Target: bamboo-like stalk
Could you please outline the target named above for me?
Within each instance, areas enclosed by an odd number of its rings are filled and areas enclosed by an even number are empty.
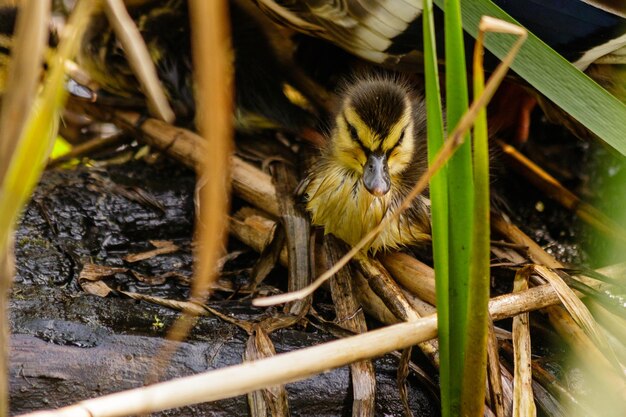
[[[146,45],[138,29],[126,9],[122,0],[106,0],[104,4],[105,13],[117,37],[125,50],[128,61],[142,87],[142,91],[146,94],[148,108],[153,115],[167,122],[171,122],[175,119],[175,115],[168,102],[163,89],[158,78],[157,73]]]
[[[410,302],[406,299],[401,289],[391,277],[382,265],[377,260],[373,260],[359,255],[355,260],[365,277],[367,278],[370,288],[381,298],[396,317],[404,321],[414,321],[422,317],[413,307]],[[421,350],[435,367],[439,367],[439,347],[437,341],[425,341],[418,344]]]
[[[381,257],[382,263],[402,286],[421,299],[433,305],[437,303],[436,292],[435,274],[433,269],[410,255],[399,252],[386,254]]]
[[[435,337],[437,320],[434,314],[415,321],[402,323],[313,347],[302,349],[249,363],[232,366],[209,372],[88,400],[54,411],[44,411],[25,414],[21,417],[107,417],[133,415],[232,397],[269,386],[291,382],[309,377],[321,372],[354,362],[379,356],[391,351],[404,348]],[[525,311],[540,309],[558,302],[558,297],[548,284],[495,298],[490,302],[490,312],[495,320],[511,317]]]

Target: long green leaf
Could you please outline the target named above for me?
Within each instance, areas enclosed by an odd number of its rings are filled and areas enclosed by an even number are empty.
[[[467,298],[473,217],[473,188],[471,142],[468,134],[464,142],[448,163],[448,197],[449,237],[449,315],[450,337],[449,343],[450,355],[450,415],[454,416],[459,415],[461,397],[462,375],[464,364],[464,354],[467,320]],[[459,0],[445,0],[445,7],[446,96],[448,132],[454,128],[468,108],[468,99],[465,54]],[[444,408],[444,416],[448,414]]]
[[[468,416],[481,416],[484,412],[487,359],[488,309],[490,290],[490,242],[489,163],[488,135],[486,109],[482,108],[475,120],[473,132],[473,159],[475,199],[471,258],[468,294],[468,304],[472,313],[467,325],[467,337],[465,349],[465,360],[462,378],[461,415]],[[482,63],[483,51],[482,42],[483,36],[479,36],[476,43],[473,62],[473,75],[474,97],[480,96],[484,90],[484,73]]]
[[[612,147],[626,156],[626,106],[563,58],[534,35],[530,34],[512,66],[516,73]],[[478,23],[482,15],[489,15],[513,23],[520,24],[489,0],[463,1],[461,11],[465,29],[473,36],[477,35]],[[487,37],[485,47],[501,59],[514,41],[514,36]],[[443,6],[444,0],[434,0],[439,7]]]
[[[448,210],[447,169],[445,165],[432,178],[430,182],[431,214],[433,242],[433,253],[436,276],[436,284],[439,346],[441,399],[442,409],[450,410],[450,380],[451,382],[449,351],[449,318],[448,283],[449,279],[448,260]],[[439,81],[432,0],[424,0],[423,9],[424,66],[427,114],[428,159],[430,165],[443,145],[444,139],[444,133],[442,109]]]

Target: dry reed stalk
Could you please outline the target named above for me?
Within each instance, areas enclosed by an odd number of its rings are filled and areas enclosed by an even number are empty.
[[[432,314],[436,312],[436,308],[432,305],[423,300],[416,296],[414,294],[403,288],[402,287],[402,292],[404,296],[411,305],[414,310],[418,312],[422,316],[426,316]]]
[[[523,313],[514,317],[512,327],[514,351],[514,381],[513,404],[513,417],[531,417],[536,416],[536,410],[533,397],[532,384],[531,359],[531,349],[530,334],[529,317],[528,313]],[[523,268],[517,272],[514,281],[514,285],[513,292],[519,292],[528,289],[528,280],[531,272],[529,269]]]
[[[273,417],[286,417],[290,415],[289,410],[287,394],[284,385],[278,385],[265,388],[261,391],[255,391],[248,394],[248,401],[252,417],[265,417],[267,414],[267,408],[269,408]],[[268,332],[264,329],[262,324],[254,324],[247,342],[244,354],[246,361],[253,361],[274,356],[276,355],[275,347],[269,337]]]
[[[362,334],[283,354],[253,362],[232,366],[209,372],[84,401],[55,411],[44,411],[26,414],[21,417],[107,417],[133,415],[237,396],[266,387],[300,380],[328,370],[361,360],[377,357],[393,350],[402,349],[436,337],[436,314],[410,322],[404,322]],[[501,319],[520,314],[519,305],[525,305],[527,311],[539,309],[558,302],[558,297],[548,284],[514,294],[509,294],[494,298],[490,304],[490,312],[495,319]],[[512,304],[511,299],[519,300]]]
[[[229,229],[231,234],[239,240],[259,253],[263,252],[271,240],[271,237],[276,226],[276,221],[269,219],[258,210],[250,207],[244,207],[236,212],[229,222]],[[287,249],[283,248],[280,253],[279,260],[282,265],[288,267],[288,258]]]
[[[307,214],[303,212],[302,208],[296,205],[294,199],[294,191],[298,184],[295,172],[287,166],[286,161],[276,161],[270,166],[274,180],[277,198],[281,215],[280,219],[285,235],[285,242],[288,254],[288,291],[296,291],[306,287],[310,283],[312,270],[311,261],[315,252],[314,243],[311,242],[310,229],[310,222]],[[285,310],[294,315],[303,316],[308,310],[312,301],[312,297],[308,297],[302,300],[298,300],[285,306]]]
[[[352,278],[350,273],[346,268],[336,274],[330,282],[332,298],[336,313],[336,318],[338,325],[356,334],[361,334],[367,332],[365,316],[355,298],[355,292],[352,285]],[[368,360],[354,363],[350,365],[351,373],[353,396],[352,415],[357,416],[373,416],[375,411],[376,376],[372,362]],[[326,235],[324,241],[324,247],[326,254],[327,268],[336,262],[340,257],[345,246],[331,235]]]
[[[402,286],[423,300],[434,306],[436,303],[435,280],[435,274],[432,268],[409,255],[402,253],[389,253],[381,257],[382,263]]]
[[[174,122],[175,115],[168,102],[162,86],[158,78],[155,67],[143,38],[127,10],[122,0],[105,0],[104,9],[109,22],[125,51],[128,61],[138,80],[147,99],[148,108],[151,114],[166,122]]]

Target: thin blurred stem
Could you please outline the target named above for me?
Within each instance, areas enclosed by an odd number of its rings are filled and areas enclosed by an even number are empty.
[[[230,189],[230,159],[232,151],[232,64],[228,4],[226,0],[189,0],[189,8],[192,30],[192,47],[197,88],[197,128],[206,141],[206,150],[198,170],[197,190],[198,200],[198,213],[196,223],[197,252],[191,296],[192,301],[203,303],[209,295],[211,284],[216,278],[216,264],[223,250],[228,228],[228,212]],[[174,324],[168,333],[168,339],[176,341],[183,340],[197,321],[192,312],[185,312]],[[175,348],[176,344],[168,344],[160,357],[160,362],[168,361]]]
[[[12,60],[9,65],[7,83],[9,87],[4,95],[0,115],[0,198],[9,198],[5,192],[6,178],[21,137],[35,97],[36,88],[41,72],[41,65],[48,28],[47,24],[50,11],[50,2],[43,0],[30,0],[23,4],[16,23],[15,41],[12,50]],[[17,213],[11,212],[0,212],[5,226],[0,227],[0,417],[9,416],[9,389],[8,385],[9,365],[9,348],[10,334],[8,314],[8,299],[14,273],[13,264],[13,248],[12,229]]]

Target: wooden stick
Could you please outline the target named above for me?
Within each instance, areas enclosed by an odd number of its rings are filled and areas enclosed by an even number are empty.
[[[141,123],[141,115],[135,112],[115,111],[112,115],[114,122],[129,130],[141,133],[144,141],[150,145],[166,152],[175,159],[198,172],[200,168],[200,158],[208,152],[206,141],[196,134],[188,130],[176,127],[156,119],[150,118]],[[276,196],[276,191],[270,176],[252,165],[235,156],[231,156],[231,176],[233,191],[242,198],[252,204],[275,216],[280,214]]]

